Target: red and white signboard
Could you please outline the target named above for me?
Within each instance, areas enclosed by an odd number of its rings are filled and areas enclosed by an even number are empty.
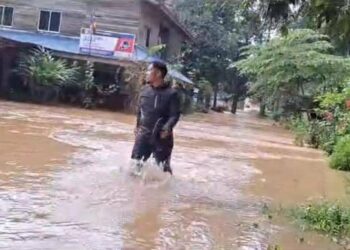
[[[95,33],[91,33],[91,29],[82,29],[80,40],[80,52],[84,54],[105,56],[109,57],[120,58],[130,58],[133,56],[135,45],[136,36],[132,34],[116,33],[107,32],[99,31]]]

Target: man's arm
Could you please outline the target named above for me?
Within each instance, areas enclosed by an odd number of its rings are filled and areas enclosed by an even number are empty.
[[[141,112],[140,97],[138,97],[137,103],[136,118],[136,126],[134,130],[134,132],[136,135],[140,126],[141,120]],[[140,92],[141,94],[141,91]]]
[[[169,118],[163,127],[162,131],[171,132],[178,122],[180,118],[181,110],[179,97],[177,92],[175,91],[171,96],[169,110]]]
[[[136,128],[139,128],[141,119],[141,110],[138,106],[136,117]]]

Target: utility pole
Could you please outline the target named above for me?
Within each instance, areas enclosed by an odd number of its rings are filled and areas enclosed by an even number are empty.
[[[91,49],[93,34],[95,34],[96,30],[95,15],[95,9],[93,6],[90,16],[90,34],[89,51],[89,56],[91,56]]]

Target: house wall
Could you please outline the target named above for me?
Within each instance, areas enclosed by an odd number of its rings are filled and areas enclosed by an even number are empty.
[[[137,43],[142,46],[146,46],[146,27],[151,28],[150,47],[161,43],[159,36],[161,26],[169,29],[169,38],[167,44],[166,60],[178,54],[180,51],[182,43],[186,38],[182,31],[160,10],[151,4],[144,0],[0,0],[0,5],[14,7],[14,13],[12,29],[16,29],[37,32],[44,32],[38,31],[38,27],[40,10],[50,10],[62,13],[61,19],[60,34],[70,36],[79,36],[82,27],[89,27],[92,13],[94,14],[98,30],[105,30],[114,32],[131,33],[136,35]]]
[[[169,58],[178,55],[181,49],[182,44],[186,39],[184,34],[173,24],[171,22],[167,16],[160,12],[156,14],[154,7],[150,4],[143,2],[141,6],[141,17],[140,24],[139,41],[138,41],[140,45],[145,46],[146,44],[146,29],[151,27],[150,47],[157,45],[161,43],[160,34],[160,28],[161,26],[169,30],[169,37],[167,45],[167,57]]]
[[[140,5],[139,0],[1,0],[0,5],[14,7],[14,19],[12,28],[31,31],[38,31],[39,14],[41,10],[48,10],[57,11],[62,13],[61,22],[60,34],[65,35],[79,36],[82,27],[89,27],[91,14],[95,13],[97,25],[98,29],[102,30],[138,34],[140,15]]]

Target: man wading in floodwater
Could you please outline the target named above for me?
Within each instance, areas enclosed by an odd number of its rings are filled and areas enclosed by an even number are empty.
[[[141,90],[138,108],[137,121],[135,132],[136,137],[134,147],[132,153],[132,159],[137,160],[137,167],[136,171],[140,173],[143,163],[149,159],[152,154],[153,154],[157,164],[163,167],[164,172],[168,172],[172,174],[170,163],[172,151],[174,145],[173,130],[177,123],[180,117],[180,102],[176,90],[164,82],[168,71],[166,65],[160,62],[154,62],[148,66],[146,80],[148,84]]]

